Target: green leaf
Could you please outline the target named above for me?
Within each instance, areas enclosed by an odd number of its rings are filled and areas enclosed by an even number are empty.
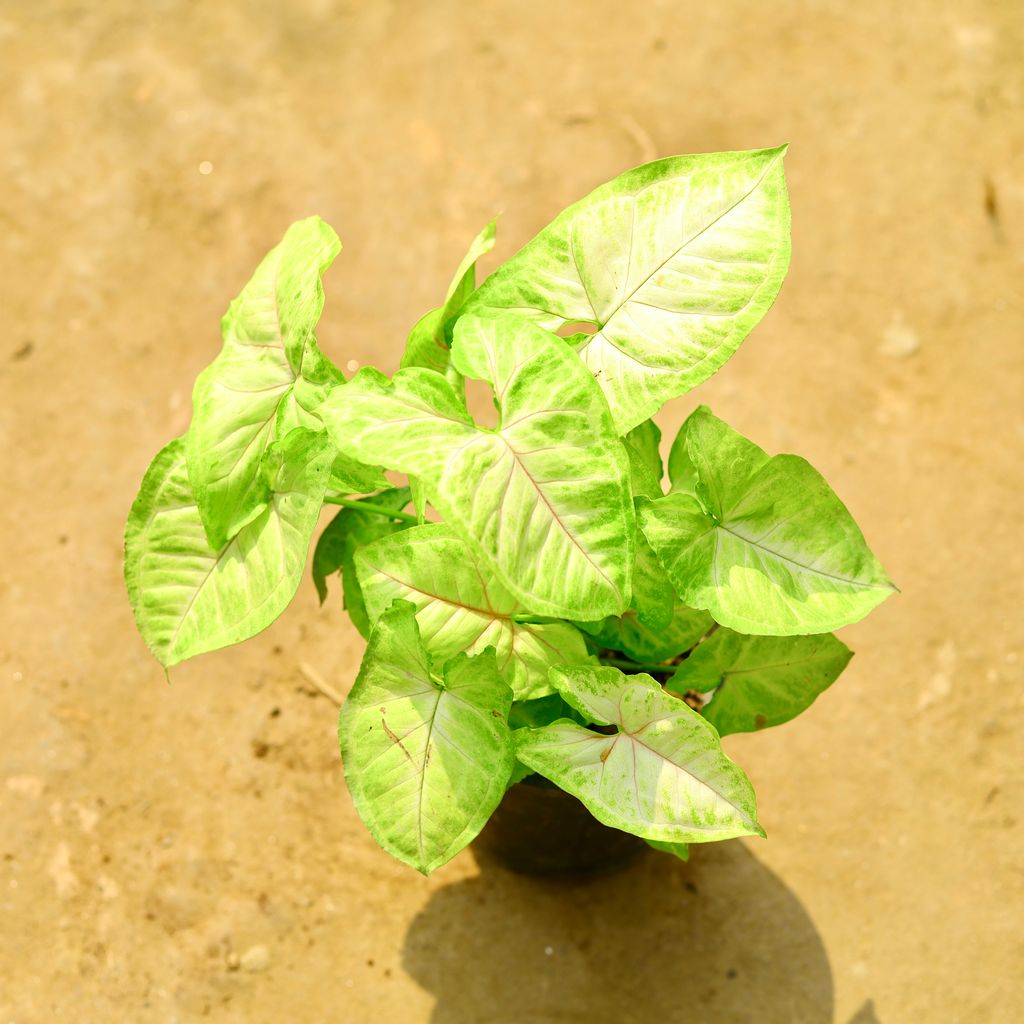
[[[633,572],[633,584],[630,610],[640,624],[656,632],[668,629],[674,617],[675,594],[667,575],[638,527],[636,545],[636,553]]]
[[[491,652],[471,658],[463,654],[445,664],[438,677],[420,640],[413,607],[401,601],[381,616],[372,632],[358,677],[339,717],[339,735],[346,779],[358,813],[381,846],[398,859],[426,874],[450,860],[476,836],[503,796],[514,765],[513,743],[507,721],[512,695],[501,679]]]
[[[495,389],[502,423],[496,431],[475,427],[448,381],[431,371],[414,368],[398,371],[391,383],[373,371],[360,371],[347,386],[335,390],[323,406],[324,420],[337,446],[360,461],[376,462],[419,478],[433,505],[526,609],[537,615],[592,621],[622,611],[628,603],[635,528],[625,451],[613,433],[605,400],[585,369],[561,340],[518,317],[487,318],[463,316],[457,321],[452,363],[462,374],[486,380]]]
[[[554,330],[568,322],[591,322],[599,329],[581,344],[579,353],[607,396],[618,433],[625,433],[655,413],[669,399],[684,394],[715,372],[733,353],[775,300],[789,264],[789,210],[782,165],[785,147],[767,150],[671,157],[628,171],[568,208],[487,280],[467,304],[467,312],[488,308],[512,310]]]
[[[456,271],[447,292],[445,303],[442,308],[445,327],[450,343],[452,324],[467,302],[475,289],[475,267],[478,260],[493,249],[495,243],[497,218],[495,218],[476,236]]]
[[[192,656],[245,640],[268,626],[288,605],[298,586],[304,569],[310,537],[318,519],[332,455],[325,438],[300,431],[287,440],[288,450],[277,471],[268,505],[217,552],[209,546],[188,479],[184,438],[173,441],[157,455],[145,476],[129,516],[125,537],[125,578],[138,629],[160,663],[168,668]]]
[[[446,524],[418,526],[360,549],[355,556],[356,568],[371,621],[376,619],[396,600],[405,600],[416,606],[418,626],[427,649],[434,661],[441,662],[464,650],[473,655],[490,646],[495,649],[498,667],[518,701],[553,692],[547,674],[549,666],[588,660],[585,642],[579,632],[566,622],[535,623],[515,621],[525,610],[515,597],[487,570],[470,549]]]
[[[582,801],[600,822],[647,839],[671,843],[706,842],[753,834],[764,835],[757,821],[754,792],[744,773],[722,751],[717,733],[703,718],[678,699],[664,692],[654,679],[646,675],[626,676],[612,667],[552,668],[552,679],[567,701],[592,721],[618,728],[614,735],[599,734],[566,719],[540,728],[518,730],[515,734],[518,759]]]
[[[450,352],[445,340],[443,310],[439,308],[430,311],[418,320],[409,334],[400,364],[402,368],[417,367],[429,369],[443,375],[448,372],[450,365]]]
[[[388,481],[379,467],[362,464],[342,453],[336,453],[332,465],[327,488],[328,493],[339,496],[355,494],[367,494],[387,487]]]
[[[685,843],[672,843],[653,840],[646,840],[649,846],[659,851],[668,853],[683,861],[689,861],[689,846]]]
[[[661,483],[664,471],[660,454],[661,431],[652,420],[646,420],[623,437],[630,463],[632,490],[634,496],[644,496],[654,499],[662,496]]]
[[[313,580],[322,603],[327,597],[327,577],[336,572],[341,571],[344,596],[344,605],[354,625],[365,638],[369,636],[370,626],[361,590],[355,570],[354,556],[357,549],[383,537],[407,528],[407,522],[397,522],[379,514],[349,507],[341,509],[322,533],[315,548],[312,565]],[[398,488],[384,491],[369,498],[373,504],[400,511],[411,501],[409,488]]]
[[[496,220],[492,220],[474,239],[455,273],[449,286],[443,306],[428,313],[417,322],[409,336],[400,367],[422,367],[444,374],[448,373],[450,366],[450,346],[454,321],[475,288],[475,267],[477,260],[493,248],[496,234]]]
[[[691,606],[708,610],[719,623],[741,632],[774,635],[824,633],[859,620],[895,590],[845,507],[819,474],[805,460],[788,454],[770,457],[701,406],[684,424],[687,452],[696,474],[695,494],[677,492],[655,501],[637,499],[642,529],[682,600]]]
[[[639,662],[660,662],[674,657],[695,646],[715,623],[708,613],[686,607],[677,599],[670,605],[671,617],[664,627],[654,628],[644,623],[635,609],[630,609],[622,617],[610,617],[597,624],[578,623],[579,627],[591,634],[602,646],[618,651]]]
[[[557,720],[566,718],[586,725],[584,718],[575,710],[569,706],[559,693],[553,692],[543,697],[514,702],[509,717],[509,727],[514,731],[521,728],[547,725]],[[532,769],[524,765],[518,759],[509,782],[509,787],[529,776],[535,774]]]
[[[222,320],[223,348],[218,357],[198,376],[193,395],[193,419],[186,441],[190,478],[211,547],[219,548],[269,501],[269,490],[258,471],[264,452],[278,435],[277,419],[287,405],[287,428],[302,425],[303,408],[316,405],[330,385],[344,379],[320,353],[312,333],[323,307],[322,273],[342,248],[334,231],[316,216],[291,225],[280,244],[271,250]],[[295,385],[302,380],[301,404]]]
[[[783,637],[743,635],[721,627],[696,648],[667,683],[668,688],[680,693],[693,689],[701,693],[714,692],[714,696],[703,711],[704,716],[722,736],[733,733],[754,731],[787,722],[802,712],[837,679],[852,657],[852,652],[832,634]]]
[[[390,381],[376,369],[368,367],[359,370],[345,387],[334,390],[320,410],[329,434],[338,447],[349,454],[374,451],[386,467],[422,478],[420,484],[439,480],[452,453],[473,442],[479,434],[462,400],[445,377],[432,371],[420,368],[400,369]]]
[[[509,727],[514,730],[527,727],[536,728],[550,724],[560,719],[569,719],[586,725],[587,720],[565,701],[564,697],[552,687],[552,692],[540,698],[515,701],[509,715]]]
[[[632,576],[632,595],[629,609],[621,616],[610,616],[598,623],[579,623],[580,628],[595,637],[603,646],[623,652],[638,661],[662,661],[689,649],[712,627],[713,621],[706,612],[689,609],[678,600],[668,577],[642,532],[638,528],[635,561]]]
[[[697,482],[697,472],[688,452],[686,442],[686,429],[680,429],[670,450],[668,462],[668,473],[670,481],[670,493],[681,493],[695,495]]]
[[[428,499],[424,489],[417,477],[413,476],[409,478],[409,484],[412,500],[420,526],[426,522],[426,511],[428,503]]]

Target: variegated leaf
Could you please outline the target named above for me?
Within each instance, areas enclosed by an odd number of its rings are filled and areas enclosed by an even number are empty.
[[[340,714],[339,735],[346,780],[359,815],[379,844],[396,858],[426,874],[450,860],[476,836],[502,798],[515,763],[511,733],[506,722],[513,697],[497,671],[492,651],[471,658],[462,653],[436,671],[420,639],[413,606],[400,601],[380,617],[370,637],[359,674]]]
[[[419,477],[433,505],[527,610],[537,615],[586,620],[620,612],[628,604],[635,529],[625,448],[614,437],[605,400],[590,376],[561,341],[519,317],[460,317],[451,356],[458,372],[487,381],[493,388],[502,421],[496,431],[477,427],[444,377],[424,369],[400,370],[390,383],[374,372],[362,371],[347,385],[334,391],[323,407],[324,420],[337,446],[362,462],[368,460]]]
[[[516,620],[524,611],[517,599],[479,562],[474,553],[446,524],[419,526],[384,538],[357,550],[355,561],[361,589],[371,621],[375,621],[396,599],[413,603],[423,641],[433,660],[441,663],[462,650],[474,655],[489,646],[495,648],[498,667],[518,701],[539,697],[554,691],[547,677],[550,665],[588,661],[588,654],[582,635],[566,622],[525,622]]]
[[[895,591],[847,509],[820,475],[805,460],[791,455],[769,456],[701,406],[683,425],[689,467],[680,476],[692,479],[692,486],[654,501],[638,498],[641,527],[683,602],[709,611],[716,621],[739,632],[772,635],[824,633],[858,620]]]
[[[717,370],[733,353],[775,300],[789,264],[789,209],[782,166],[785,148],[672,157],[630,170],[566,209],[480,287],[466,309],[506,309],[524,315],[553,330],[569,322],[590,322],[598,330],[580,343],[579,353],[607,396],[618,433],[625,433],[658,411],[664,402],[690,390]]]
[[[708,842],[744,835],[765,835],[757,822],[754,792],[746,776],[722,751],[717,733],[702,717],[677,698],[668,694],[648,675],[626,676],[612,667],[552,668],[551,678],[566,699],[590,721],[617,728],[613,735],[602,734],[565,719],[540,728],[522,729],[515,732],[517,759],[580,799],[601,822],[650,840],[668,843]]]

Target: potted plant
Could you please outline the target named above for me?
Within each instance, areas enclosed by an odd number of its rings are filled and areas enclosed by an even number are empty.
[[[685,858],[689,844],[761,834],[751,782],[721,749],[720,736],[779,725],[803,711],[840,673],[852,655],[831,632],[864,616],[894,590],[842,502],[806,460],[767,453],[701,406],[683,423],[663,465],[654,414],[719,369],[775,300],[789,261],[789,221],[782,148],[668,158],[628,171],[568,208],[477,288],[474,266],[495,243],[493,222],[473,241],[442,304],[415,324],[393,377],[365,367],[348,380],[319,350],[313,332],[323,306],[322,274],[341,247],[333,230],[316,217],[292,225],[223,318],[223,350],[196,381],[191,428],[154,458],[128,518],[124,572],[139,631],[163,666],[252,637],[280,615],[299,585],[323,504],[341,506],[315,546],[312,573],[322,598],[330,575],[340,572],[346,608],[368,644],[338,729],[346,779],[359,814],[384,850],[427,874],[469,844],[501,806],[485,839],[524,869],[588,871],[623,861],[641,840]],[[500,422],[493,429],[475,424],[465,401],[465,378],[487,382]],[[406,475],[403,486],[390,485],[384,470]]]

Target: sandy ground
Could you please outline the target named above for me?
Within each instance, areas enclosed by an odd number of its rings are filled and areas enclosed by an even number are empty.
[[[8,496],[0,506],[0,1024],[50,1022],[637,1022],[1013,1022],[1024,1019],[1021,832],[1024,377],[1024,11],[1018,2],[667,3],[419,3],[53,2],[0,1],[0,449]],[[845,678],[796,724],[727,743],[754,780],[769,840],[701,848],[688,867],[656,856],[601,884],[556,886],[519,879],[466,853],[426,880],[388,859],[366,835],[345,792],[334,740],[334,708],[307,681],[309,669],[346,690],[362,649],[336,598],[321,612],[310,584],[276,625],[251,643],[180,667],[168,685],[135,632],[119,574],[122,521],[151,454],[187,426],[192,379],[217,351],[219,315],[290,220],[318,211],[337,228],[347,247],[330,273],[322,343],[333,359],[395,367],[407,328],[438,299],[467,241],[500,210],[499,256],[508,255],[565,204],[625,168],[661,154],[772,145],[786,139],[794,218],[794,264],[777,306],[725,370],[660,417],[669,433],[699,398],[770,450],[797,450],[821,469],[854,512],[903,593],[843,637],[859,652]]]

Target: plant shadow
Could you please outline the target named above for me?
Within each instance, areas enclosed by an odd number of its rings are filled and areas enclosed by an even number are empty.
[[[648,1024],[652,1021],[721,1024],[733,1022],[832,1024],[833,982],[825,949],[810,917],[792,892],[738,841],[695,848],[689,864],[652,852],[623,872],[586,882],[561,883],[518,876],[477,854],[480,874],[437,891],[411,924],[403,950],[403,964],[410,974],[437,998],[431,1024]]]

